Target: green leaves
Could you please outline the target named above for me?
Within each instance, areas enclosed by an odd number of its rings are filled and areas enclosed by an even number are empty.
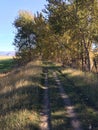
[[[90,62],[91,58],[89,54],[92,49],[92,44],[96,43],[97,45],[98,43],[98,37],[97,39],[98,33],[98,1],[96,0],[90,1],[92,0],[68,0],[70,1],[62,0],[47,0],[47,5],[45,6],[44,13],[46,13],[46,17],[44,17],[42,13],[37,13],[37,14],[33,16],[30,12],[24,11],[20,11],[19,15],[15,21],[14,20],[14,24],[17,30],[16,37],[15,35],[14,45],[18,48],[19,54],[23,52],[23,56],[26,52],[26,56],[27,54],[30,60],[35,54],[37,56],[35,57],[40,57],[43,59],[58,61],[67,63],[73,66],[73,64],[77,64],[79,68],[84,68],[88,70],[90,70]],[[33,36],[32,41],[31,39],[31,35]]]

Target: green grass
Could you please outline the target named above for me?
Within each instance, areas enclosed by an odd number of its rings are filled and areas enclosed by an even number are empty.
[[[14,66],[14,62],[13,59],[1,59],[0,62],[0,73],[3,72],[8,72],[10,70],[12,70],[10,69]]]

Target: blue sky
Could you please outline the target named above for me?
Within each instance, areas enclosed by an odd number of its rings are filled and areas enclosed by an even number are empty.
[[[15,19],[18,15],[19,10],[25,10],[29,11],[33,13],[37,13],[35,12],[40,11],[44,8],[45,3],[46,5],[46,0],[1,0],[0,3],[0,51],[11,51],[15,50],[15,48],[12,44],[14,39],[15,33],[15,29],[13,25],[11,24],[13,23]]]

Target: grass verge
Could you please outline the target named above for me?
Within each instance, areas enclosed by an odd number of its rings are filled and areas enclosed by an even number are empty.
[[[15,69],[7,75],[4,76],[0,78],[0,117],[0,130],[37,130],[39,129],[40,119],[39,110],[40,112],[39,91],[41,87],[41,76],[42,70],[41,63],[40,61],[36,61],[28,64],[26,66]]]

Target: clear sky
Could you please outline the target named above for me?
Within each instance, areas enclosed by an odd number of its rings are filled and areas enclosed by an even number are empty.
[[[40,11],[44,8],[45,3],[46,5],[46,0],[1,0],[0,3],[0,51],[11,51],[15,50],[15,48],[12,44],[14,39],[15,33],[15,29],[12,23],[13,23],[15,19],[18,15],[19,10],[25,10],[29,11],[33,13],[37,13],[35,12]]]

